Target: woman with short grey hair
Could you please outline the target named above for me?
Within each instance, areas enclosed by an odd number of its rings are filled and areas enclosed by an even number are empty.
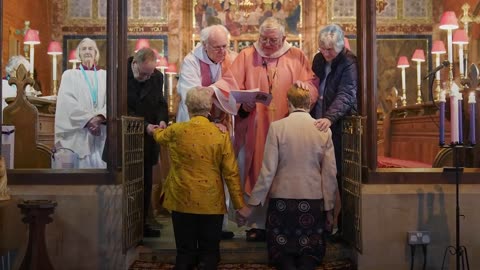
[[[320,47],[320,48],[327,47],[333,47],[336,53],[338,53],[342,51],[345,45],[344,42],[344,34],[342,30],[338,25],[334,24],[330,24],[324,28],[319,32],[318,40]]]

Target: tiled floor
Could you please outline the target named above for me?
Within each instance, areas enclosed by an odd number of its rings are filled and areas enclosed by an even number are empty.
[[[220,244],[221,248],[221,263],[267,263],[266,243],[262,242],[247,242],[245,239],[245,233],[246,227],[237,227],[234,222],[229,222],[228,226],[228,230],[233,231],[235,235],[234,239],[226,240],[222,240]],[[141,247],[139,259],[144,260],[154,260],[166,263],[174,263],[175,259],[175,243],[172,224],[169,216],[158,217],[157,220],[161,228],[161,238],[145,238],[143,247]],[[344,245],[327,243],[327,254],[323,261],[334,261],[340,259],[351,258],[352,250]]]

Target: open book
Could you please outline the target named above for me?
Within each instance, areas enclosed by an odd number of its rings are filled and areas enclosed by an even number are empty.
[[[249,103],[258,102],[263,104],[268,107],[272,99],[272,95],[271,94],[260,91],[258,87],[254,89],[246,90],[231,90],[229,94],[233,95],[237,103]]]

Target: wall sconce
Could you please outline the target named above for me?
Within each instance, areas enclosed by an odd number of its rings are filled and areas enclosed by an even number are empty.
[[[52,41],[49,43],[48,50],[48,54],[53,56],[52,66],[52,70],[53,90],[53,96],[56,96],[57,94],[57,55],[62,55],[62,49],[60,43],[56,41]]]

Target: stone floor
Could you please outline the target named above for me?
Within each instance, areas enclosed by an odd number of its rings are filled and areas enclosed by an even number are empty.
[[[233,231],[235,235],[234,239],[226,240],[222,240],[220,244],[221,248],[221,263],[247,263],[266,264],[267,260],[266,243],[262,242],[247,242],[245,239],[245,233],[246,227],[237,227],[234,222],[229,222],[228,226],[228,230]],[[168,216],[157,217],[158,226],[161,228],[161,238],[145,238],[139,250],[139,260],[154,261],[165,263],[175,263],[175,244],[172,224]],[[350,259],[354,261],[352,256],[353,250],[343,243],[333,243],[329,242],[327,245],[327,252],[324,262],[331,262],[341,260]]]

